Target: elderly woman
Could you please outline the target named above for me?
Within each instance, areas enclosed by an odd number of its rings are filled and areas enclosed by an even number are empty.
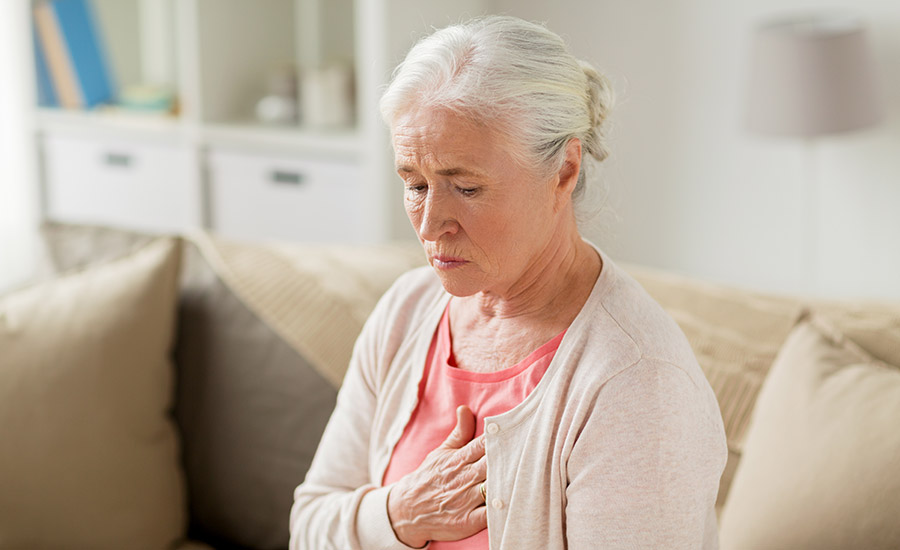
[[[612,99],[608,84],[592,67],[573,58],[559,37],[541,26],[510,17],[487,17],[438,31],[416,44],[396,71],[380,105],[391,130],[397,171],[405,187],[405,208],[431,265],[403,275],[379,302],[360,335],[333,414],[304,483],[296,489],[290,521],[292,549],[452,549],[717,548],[716,494],[727,456],[723,424],[716,400],[681,330],[656,302],[603,252],[578,234],[575,204],[585,185],[585,157],[603,160],[607,154],[601,129]]]

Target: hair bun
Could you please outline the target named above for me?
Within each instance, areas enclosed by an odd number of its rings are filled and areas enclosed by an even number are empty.
[[[587,88],[588,112],[592,129],[588,133],[586,146],[587,152],[600,162],[609,156],[609,150],[601,128],[614,104],[614,93],[610,82],[590,64],[583,61],[578,61],[587,79]]]

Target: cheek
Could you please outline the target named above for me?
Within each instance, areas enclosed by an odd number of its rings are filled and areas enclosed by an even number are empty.
[[[490,263],[494,269],[505,263],[507,258],[517,244],[522,235],[510,226],[502,209],[494,207],[470,215],[463,219],[460,223],[472,246],[478,250],[484,259]]]
[[[504,204],[486,209],[471,219],[473,230],[477,231],[486,245],[503,248],[508,245],[508,241],[520,239],[523,235],[520,230],[520,222],[523,217],[522,213]]]
[[[405,196],[404,199],[404,208],[409,220],[415,225],[416,229],[418,226],[417,222],[421,219],[422,211],[422,201],[411,197]]]
[[[538,244],[545,230],[540,220],[535,218],[544,216],[544,212],[536,211],[537,204],[518,204],[508,201],[502,206],[492,208],[487,212],[470,220],[470,235],[477,234],[477,242],[489,256],[502,263],[507,263],[518,257],[527,249]]]

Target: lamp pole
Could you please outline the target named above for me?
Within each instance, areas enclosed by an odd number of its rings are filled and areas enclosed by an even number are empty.
[[[819,229],[819,189],[816,165],[816,147],[815,138],[808,137],[803,140],[803,162],[804,166],[803,191],[802,195],[804,199],[803,214],[803,278],[810,291],[819,292],[817,275],[818,263]]]

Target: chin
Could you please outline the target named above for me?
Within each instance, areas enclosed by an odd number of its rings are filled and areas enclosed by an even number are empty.
[[[444,273],[436,269],[437,274],[445,290],[450,294],[456,297],[465,297],[474,295],[482,290],[481,285],[477,282],[460,274],[452,273]]]

